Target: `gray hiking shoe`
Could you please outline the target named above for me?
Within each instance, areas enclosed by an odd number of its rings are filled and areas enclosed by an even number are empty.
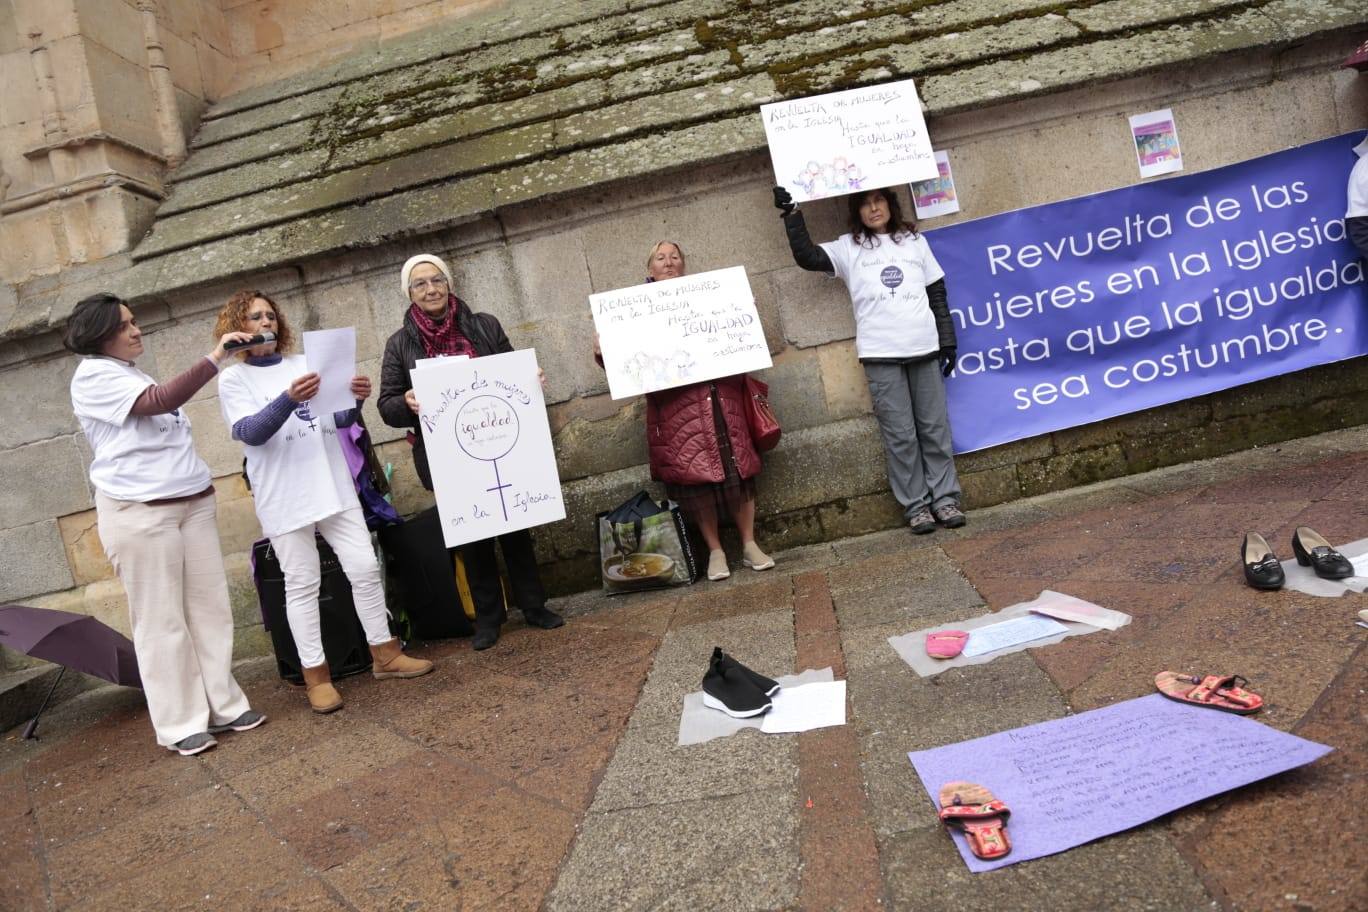
[[[929,508],[924,507],[920,509],[909,518],[909,525],[913,534],[925,534],[933,532],[936,528],[936,521]]]
[[[968,520],[958,505],[952,502],[935,508],[933,512],[936,521],[945,527],[950,529],[963,527]]]

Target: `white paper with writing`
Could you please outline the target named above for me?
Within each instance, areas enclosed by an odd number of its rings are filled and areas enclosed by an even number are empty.
[[[963,650],[964,655],[972,657],[1031,641],[1067,632],[1069,628],[1049,618],[1037,615],[1027,615],[973,630]]]
[[[356,340],[354,327],[343,328],[302,332],[302,342],[307,366],[310,372],[317,372],[320,376],[319,392],[309,401],[310,410],[317,415],[350,410],[356,407],[356,398],[351,391],[351,381],[356,375]]]
[[[777,184],[787,188],[796,201],[813,200],[935,178],[939,175],[913,79],[891,83],[762,105],[761,112]]]
[[[770,367],[772,363],[744,268],[738,266],[591,295],[589,301],[613,400]]]
[[[446,358],[410,374],[421,410],[419,417],[447,548],[563,519],[565,510],[534,350],[528,349],[475,359]]]

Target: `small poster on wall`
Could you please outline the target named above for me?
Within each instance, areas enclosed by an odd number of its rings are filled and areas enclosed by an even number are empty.
[[[413,388],[421,410],[419,415],[446,546],[452,547],[565,518],[565,510],[534,350],[528,349],[474,359],[446,357],[412,372]]]
[[[1171,108],[1143,114],[1130,116],[1129,120],[1132,136],[1136,151],[1141,178],[1148,178],[1183,170],[1181,151]]]
[[[903,81],[762,105],[761,111],[777,184],[787,189],[798,203],[934,178],[937,172],[914,80]]]
[[[744,268],[739,266],[590,295],[589,302],[613,400],[771,367],[772,362]]]
[[[934,154],[939,175],[927,180],[913,182],[910,187],[917,219],[924,219],[956,213],[960,210],[952,173],[947,152],[938,149]]]

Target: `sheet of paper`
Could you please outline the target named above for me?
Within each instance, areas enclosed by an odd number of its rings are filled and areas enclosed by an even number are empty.
[[[970,871],[984,871],[1056,853],[1131,828],[1198,801],[1311,762],[1330,752],[1331,747],[1288,735],[1250,718],[1179,703],[1154,694],[1100,709],[908,755],[932,801],[924,812],[934,821],[941,785],[953,781],[968,781],[987,787],[1012,810],[1007,829],[1014,848],[1006,858],[986,862],[973,856],[959,833],[950,833]]]
[[[845,724],[846,682],[842,680],[823,683],[812,683],[792,688],[783,688],[772,698],[773,706],[761,719],[761,730],[766,733],[802,732],[808,730]]]
[[[788,189],[795,201],[815,200],[935,178],[937,170],[914,80],[908,80],[761,105],[761,113],[777,184]]]
[[[1141,177],[1147,178],[1183,170],[1181,152],[1172,109],[1163,109],[1143,114],[1130,116],[1129,120]]]
[[[744,268],[739,266],[590,295],[589,302],[613,400],[766,368],[773,365]]]
[[[410,374],[421,410],[419,423],[426,447],[446,546],[451,547],[562,519],[566,514],[534,350],[527,349],[474,359],[445,358]]]
[[[971,632],[963,651],[965,655],[972,657],[979,656],[1002,649],[1067,632],[1068,628],[1053,619],[1031,614],[979,628]]]
[[[703,691],[698,691],[686,695],[683,702],[677,742],[679,746],[696,744],[731,735],[745,729],[760,730],[763,717],[739,719],[705,706],[703,702]],[[776,676],[775,680],[783,689],[816,682],[829,682],[834,679],[831,667],[820,669],[808,669],[796,675]]]
[[[961,211],[955,188],[953,176],[947,152],[936,149],[934,156],[938,171],[938,176],[926,180],[913,182],[910,187],[917,219],[924,219],[951,214]]]
[[[1130,616],[1122,612],[1107,609],[1090,602],[1050,590],[1044,590],[1035,600],[1025,603],[1031,612],[1048,616],[1059,620],[1074,621],[1109,630],[1116,630],[1130,622]]]
[[[317,415],[354,409],[357,401],[350,388],[352,379],[356,376],[356,339],[354,326],[336,329],[303,332],[302,343],[308,369],[321,375],[319,393],[309,401],[310,408]]]
[[[1063,621],[1066,632],[1043,639],[1026,642],[1000,651],[979,656],[966,656],[962,654],[951,659],[936,659],[927,655],[925,649],[925,635],[930,632],[947,629],[960,629],[970,632],[971,640],[975,630],[1012,618],[1030,615],[1032,602],[1014,604],[1001,610],[910,632],[888,638],[889,645],[898,656],[921,677],[931,677],[948,669],[988,663],[1013,652],[1050,646],[1068,637],[1102,633],[1102,628],[1074,621]],[[1126,623],[1130,623],[1130,617],[1123,614]]]

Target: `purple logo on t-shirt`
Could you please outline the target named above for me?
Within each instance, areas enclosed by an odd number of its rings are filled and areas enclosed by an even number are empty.
[[[897,288],[901,285],[904,279],[904,274],[901,269],[893,265],[884,268],[880,274],[880,279],[883,285],[890,289],[890,296],[895,296]]]

